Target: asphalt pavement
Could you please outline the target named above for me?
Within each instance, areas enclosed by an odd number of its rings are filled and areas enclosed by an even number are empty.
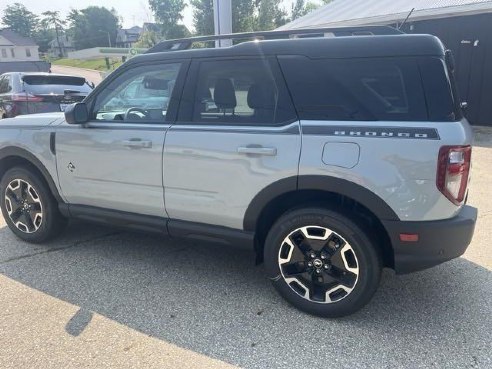
[[[194,368],[449,368],[492,368],[492,200],[491,196],[492,130],[481,130],[473,153],[474,167],[469,203],[479,207],[480,213],[474,240],[464,257],[416,274],[397,276],[389,270],[384,272],[380,288],[369,305],[353,316],[334,320],[322,319],[301,313],[284,302],[265,279],[262,266],[255,266],[253,254],[225,248],[219,245],[166,240],[156,236],[74,222],[60,238],[46,245],[30,245],[15,238],[2,221],[0,225],[0,368],[113,368],[117,367]]]

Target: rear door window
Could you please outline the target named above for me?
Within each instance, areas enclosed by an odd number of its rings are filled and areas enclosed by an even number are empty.
[[[278,64],[275,59],[254,58],[249,59],[225,59],[196,61],[193,67],[193,73],[188,82],[185,94],[189,94],[193,102],[189,107],[185,97],[180,109],[180,121],[188,121],[207,124],[258,125],[274,125],[286,123],[296,119],[296,115],[283,80],[280,75]],[[192,114],[188,114],[188,110],[193,110]]]
[[[423,90],[417,62],[411,58],[318,59],[314,60],[301,56],[292,57],[278,57],[299,115],[301,119],[345,121],[422,121],[427,120],[427,112]]]
[[[73,93],[77,93],[87,94],[92,90],[84,78],[72,76],[41,75],[24,75],[22,79],[25,91],[34,95],[49,95],[53,94],[58,95],[63,95],[67,90]]]

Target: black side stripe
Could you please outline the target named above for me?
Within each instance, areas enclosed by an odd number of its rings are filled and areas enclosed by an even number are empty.
[[[302,133],[305,135],[317,135],[330,136],[347,137],[370,138],[382,138],[405,139],[439,140],[440,138],[437,129],[432,128],[398,127],[389,127],[349,126],[324,126],[302,125]]]

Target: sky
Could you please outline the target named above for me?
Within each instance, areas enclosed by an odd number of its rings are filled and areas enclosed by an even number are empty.
[[[37,14],[47,11],[58,10],[62,15],[66,15],[72,9],[80,9],[89,6],[104,6],[108,8],[114,7],[119,15],[123,20],[123,28],[128,28],[137,25],[141,25],[145,22],[153,22],[152,14],[148,6],[148,0],[108,0],[100,1],[88,0],[51,0],[47,1],[37,0],[0,0],[0,18],[2,17],[4,8],[8,5],[18,2],[26,6],[31,11]],[[192,29],[192,10],[190,6],[187,6],[184,13],[184,23],[188,28]],[[283,6],[286,10],[290,10],[291,4],[296,0],[283,0]]]

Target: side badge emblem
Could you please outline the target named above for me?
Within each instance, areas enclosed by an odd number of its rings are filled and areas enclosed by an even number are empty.
[[[75,167],[72,162],[70,162],[67,167],[70,172],[74,172],[75,168]]]

